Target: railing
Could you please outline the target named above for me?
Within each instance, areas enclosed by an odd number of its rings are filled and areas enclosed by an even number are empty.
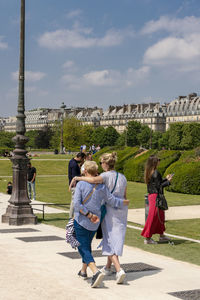
[[[62,206],[60,207],[64,206],[68,206],[68,208],[70,207],[70,203],[40,203],[42,204],[38,203],[36,204],[31,204],[31,206],[42,206],[42,209],[37,208],[33,208],[33,210],[41,211],[42,213],[43,219],[44,221],[45,215],[45,206]]]

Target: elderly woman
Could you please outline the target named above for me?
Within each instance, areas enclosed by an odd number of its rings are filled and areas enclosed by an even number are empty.
[[[102,254],[107,256],[107,262],[101,271],[106,275],[112,275],[111,266],[112,262],[115,266],[116,272],[116,284],[123,284],[126,275],[124,270],[120,267],[119,256],[122,256],[127,222],[128,207],[126,206],[122,207],[118,209],[113,208],[109,203],[106,203],[106,212],[105,217],[102,223],[103,240],[102,241]],[[127,181],[124,175],[115,171],[114,169],[117,158],[116,152],[102,154],[100,158],[100,163],[104,172],[98,176],[94,177],[87,177],[87,175],[84,177],[74,177],[74,180],[78,180],[85,181],[92,183],[104,183],[113,195],[122,198],[126,198],[126,193]]]
[[[115,208],[123,208],[123,205],[128,205],[129,201],[124,199],[113,196],[109,191],[107,187],[103,184],[94,184],[82,181],[77,183],[74,199],[74,206],[75,212],[74,225],[76,234],[76,238],[80,244],[78,248],[80,254],[82,258],[82,268],[77,275],[87,279],[87,275],[86,271],[88,266],[91,270],[93,274],[92,280],[91,287],[98,287],[103,279],[104,275],[101,271],[97,269],[94,259],[92,255],[91,246],[92,240],[99,225],[101,216],[101,205],[103,200],[111,206]],[[90,161],[86,161],[84,165],[85,171],[85,176],[91,178],[95,177],[98,170],[98,166],[96,162]],[[91,195],[87,201],[84,200],[89,197],[87,195]]]

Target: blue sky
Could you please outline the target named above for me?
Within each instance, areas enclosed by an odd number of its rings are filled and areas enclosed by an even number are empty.
[[[25,110],[41,107],[59,108],[63,101],[67,106],[98,106],[106,109],[110,105],[118,105],[147,102],[169,102],[180,95],[186,95],[192,92],[199,94],[200,78],[200,0],[194,0],[66,0],[26,0],[26,50],[25,67],[26,71],[25,92]],[[0,116],[16,115],[18,94],[19,40],[20,0],[0,0]]]

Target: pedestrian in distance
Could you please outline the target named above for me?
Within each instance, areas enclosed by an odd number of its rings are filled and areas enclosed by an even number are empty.
[[[92,161],[93,160],[92,155],[91,151],[90,153],[89,151],[87,154],[86,152],[85,161],[82,165],[81,168],[81,175],[84,175],[84,163],[87,161]]]
[[[112,275],[111,266],[113,262],[116,271],[116,283],[119,284],[123,283],[126,275],[123,269],[121,268],[119,260],[119,256],[122,256],[127,223],[128,205],[117,209],[112,207],[106,202],[106,213],[101,225],[102,228],[103,238],[101,245],[102,245],[102,254],[107,256],[107,262],[101,271],[106,275]],[[113,194],[115,196],[126,199],[126,193],[127,181],[124,175],[115,171],[114,169],[117,158],[116,152],[111,153],[107,153],[103,154],[100,158],[100,163],[104,171],[99,176],[93,177],[75,177],[74,180],[79,180],[86,181],[90,183],[104,183]]]
[[[91,287],[98,287],[101,283],[104,277],[104,273],[100,270],[97,269],[92,253],[91,246],[92,240],[100,223],[102,199],[108,204],[114,208],[121,208],[128,205],[129,201],[123,197],[119,198],[111,194],[108,189],[104,184],[96,184],[90,183],[83,181],[79,181],[76,187],[74,198],[74,208],[75,212],[74,223],[76,238],[80,245],[78,248],[78,250],[82,258],[82,267],[78,274],[81,277],[85,279],[87,278],[87,267],[89,267],[93,274],[91,285]],[[93,161],[85,161],[85,174],[86,178],[94,178],[98,171],[98,165]],[[91,196],[87,200],[88,195]]]
[[[11,195],[12,193],[12,182],[9,181],[7,185],[7,194]]]
[[[27,170],[27,175],[28,191],[29,198],[31,201],[32,197],[32,192],[33,194],[33,200],[36,200],[36,191],[35,187],[36,175],[36,168],[32,166],[30,162],[27,165],[28,169]]]
[[[145,170],[145,174],[144,178],[147,185],[149,208],[148,216],[143,230],[141,234],[145,239],[143,244],[157,244],[157,242],[152,239],[152,234],[160,234],[160,238],[159,241],[170,241],[170,238],[164,235],[165,229],[165,224],[164,226],[165,218],[165,212],[157,207],[156,206],[156,200],[158,193],[163,193],[163,188],[170,185],[170,182],[173,176],[172,174],[167,175],[164,180],[161,175],[157,169],[160,162],[160,159],[154,155],[153,155],[148,158],[146,163]]]

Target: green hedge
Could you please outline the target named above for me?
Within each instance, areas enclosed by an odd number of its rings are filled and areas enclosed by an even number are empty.
[[[99,159],[102,154],[107,153],[112,153],[113,151],[117,153],[117,162],[115,168],[117,171],[123,173],[123,170],[124,164],[128,159],[134,157],[138,152],[139,154],[139,147],[123,147],[115,146],[111,147],[107,146],[108,147],[105,147],[98,152],[94,154],[93,159],[98,163],[100,172],[102,172],[103,171],[99,163]]]
[[[166,170],[170,165],[178,160],[179,160],[180,156],[181,156],[181,152],[180,151],[172,150],[162,150],[157,153],[157,155],[161,160],[158,169],[162,176],[163,176]]]
[[[117,171],[122,173],[124,172],[123,168],[124,170],[124,165],[127,160],[134,157],[135,155],[139,153],[139,147],[127,147],[121,150],[115,151],[117,152],[117,156],[118,160],[117,158],[116,169]]]
[[[148,150],[148,151],[135,158],[130,159],[127,161],[126,162],[124,166],[124,174],[126,177],[128,181],[143,182],[144,182],[144,173],[145,165],[146,161],[150,155],[157,154],[157,150]]]
[[[175,174],[168,189],[170,191],[181,193],[190,194],[200,194],[200,162],[191,162],[185,163],[181,162],[177,162],[170,166],[166,171],[166,175],[171,173]]]
[[[188,151],[183,151],[179,160],[176,162],[170,165],[166,170],[164,176],[168,174],[174,173],[175,174],[168,189],[170,191],[188,194],[200,194],[200,163],[199,158],[200,160],[200,155],[199,148],[198,148]]]

